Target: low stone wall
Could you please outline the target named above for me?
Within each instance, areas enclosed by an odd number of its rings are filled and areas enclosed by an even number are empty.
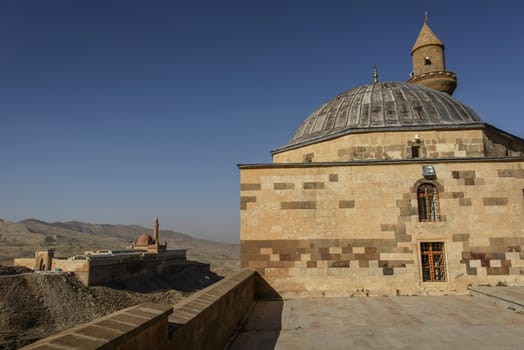
[[[145,254],[137,256],[120,256],[116,255],[108,257],[92,258],[89,262],[89,271],[88,280],[86,285],[90,286],[97,285],[104,285],[118,279],[134,278],[144,274],[159,273],[169,273],[176,272],[189,263],[186,258],[186,250],[176,250],[168,251],[161,254]]]
[[[22,266],[26,267],[30,269],[35,269],[35,258],[15,258],[13,262],[13,265],[16,266]]]
[[[172,306],[147,303],[125,309],[88,323],[76,327],[49,337],[23,348],[27,350],[77,349],[85,350],[92,349],[111,349],[118,350],[131,349],[142,350],[157,349],[161,350],[167,349],[168,331],[168,317],[172,312]]]
[[[131,349],[135,350],[146,349],[190,349],[194,350],[205,349],[221,349],[225,348],[242,322],[247,316],[255,298],[255,288],[265,284],[256,271],[245,269],[235,275],[220,281],[192,295],[174,306],[148,303],[125,309],[96,320],[54,335],[23,348],[27,350],[32,349],[44,350],[51,349],[113,349],[117,350]]]
[[[173,313],[169,318],[170,335],[169,348],[174,349],[223,349],[229,341],[235,330],[246,316],[253,303],[255,296],[255,283],[258,275],[255,271],[246,269],[233,276],[216,283],[175,305]]]
[[[53,271],[57,270],[67,272],[73,272],[76,278],[80,280],[84,285],[88,286],[90,273],[89,268],[89,261],[85,260],[70,260],[66,258],[53,258],[51,270]]]

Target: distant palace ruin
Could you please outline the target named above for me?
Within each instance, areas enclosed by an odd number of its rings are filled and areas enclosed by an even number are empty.
[[[39,271],[60,271],[73,273],[85,286],[102,285],[119,280],[135,277],[146,274],[159,273],[174,273],[192,262],[187,261],[185,249],[167,250],[167,242],[159,243],[159,227],[158,218],[154,218],[153,235],[146,233],[139,236],[127,250],[116,250],[106,249],[94,251],[87,251],[82,255],[77,255],[69,257],[55,257],[53,249],[36,250],[34,258],[14,258],[14,265],[24,266]]]

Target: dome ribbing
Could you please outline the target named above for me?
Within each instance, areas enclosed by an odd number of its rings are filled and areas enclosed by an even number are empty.
[[[309,143],[329,137],[349,133],[353,131],[372,131],[376,129],[397,129],[407,127],[422,127],[463,125],[483,123],[481,118],[470,108],[447,94],[419,85],[396,82],[382,82],[365,85],[343,92],[323,105],[306,118],[297,130],[286,147],[305,143]]]

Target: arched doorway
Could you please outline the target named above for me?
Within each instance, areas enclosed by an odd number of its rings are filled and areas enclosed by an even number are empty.
[[[44,258],[42,257],[40,257],[38,265],[38,270],[41,271],[45,271],[46,266],[44,262]]]

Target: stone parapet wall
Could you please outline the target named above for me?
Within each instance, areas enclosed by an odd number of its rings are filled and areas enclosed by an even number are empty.
[[[155,349],[160,350],[167,349],[168,333],[168,317],[172,312],[172,306],[146,303],[116,312],[107,316],[51,336],[30,345],[22,348],[28,350],[78,349],[80,350],[103,349],[126,350],[124,349],[145,350]]]
[[[182,301],[174,306],[173,314],[169,317],[170,329],[170,339],[169,346],[173,349],[191,349],[196,350],[203,349],[224,349],[235,330],[246,316],[252,305],[255,297],[255,280],[258,276],[254,270],[243,270],[235,275],[214,284]]]
[[[241,323],[247,317],[255,298],[255,288],[261,288],[261,293],[268,296],[271,289],[254,270],[245,269],[194,294],[174,306],[146,303],[119,311],[93,321],[50,336],[23,348],[29,350],[77,349],[86,350],[91,349],[136,350],[193,349],[224,349],[233,338]]]

